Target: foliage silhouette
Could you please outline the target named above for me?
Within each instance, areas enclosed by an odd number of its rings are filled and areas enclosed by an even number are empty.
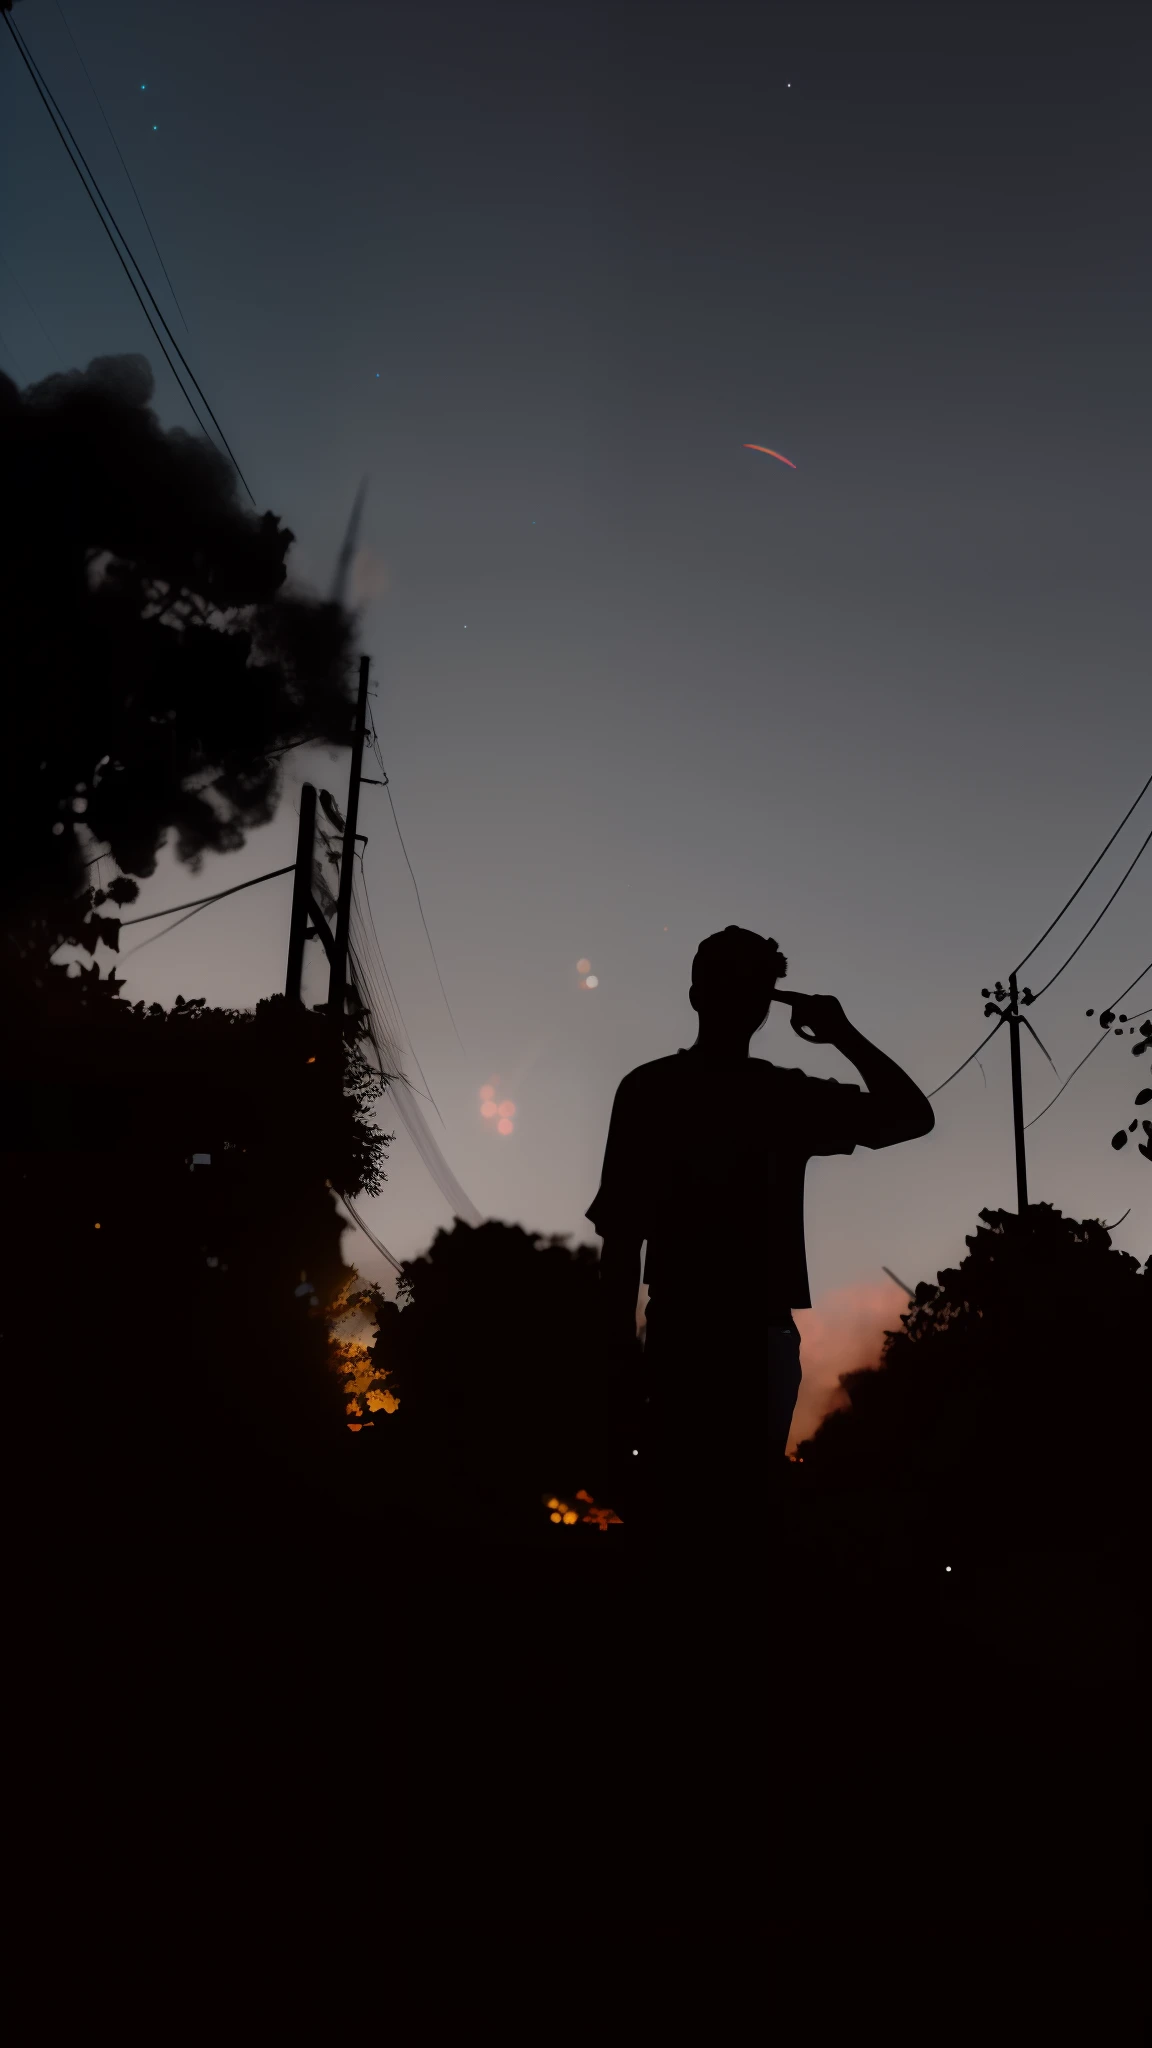
[[[383,1498],[408,1502],[428,1522],[524,1531],[546,1522],[540,1506],[542,1492],[564,1487],[610,1498],[616,1453],[611,1384],[605,1373],[598,1325],[597,1254],[588,1244],[569,1249],[563,1236],[544,1237],[514,1225],[490,1221],[473,1228],[458,1219],[451,1231],[440,1230],[426,1255],[405,1264],[396,1303],[380,1302],[371,1359],[377,1386],[398,1398],[398,1413],[376,1417],[376,1427],[359,1441]]]
[[[834,1409],[800,1451],[807,1494],[848,1505],[861,1541],[890,1541],[908,1554],[925,1543],[935,1565],[942,1545],[991,1550],[1013,1545],[1069,1544],[1122,1559],[1130,1555],[1146,1435],[1146,1385],[1152,1317],[1152,1268],[1113,1248],[1102,1222],[1072,1220],[1049,1204],[1037,1204],[1023,1216],[985,1209],[963,1262],[916,1289],[915,1305],[886,1338],[880,1366],[847,1374],[841,1382],[845,1405]]]
[[[114,920],[92,923],[81,823],[125,876],[149,876],[169,831],[179,859],[196,869],[204,851],[233,851],[274,814],[280,786],[280,751],[307,737],[347,746],[352,737],[352,619],[339,607],[289,590],[285,560],[293,537],[270,512],[257,519],[241,509],[230,464],[207,440],[161,427],[151,407],[153,374],[143,357],[105,357],[21,391],[0,375],[0,449],[9,515],[0,566],[7,660],[7,734],[0,811],[0,917],[11,945],[5,951],[9,979],[23,962],[37,971],[66,938],[93,950],[98,937],[115,945]]]
[[[219,1011],[180,998],[172,1011],[110,1002],[78,1029],[74,1017],[16,1049],[22,1075],[6,1163],[12,1201],[6,1249],[22,1283],[6,1297],[2,1330],[14,1356],[34,1357],[42,1347],[46,1307],[65,1284],[74,1324],[64,1384],[42,1400],[55,1434],[63,1417],[78,1455],[76,1482],[83,1498],[157,1515],[185,1510],[194,1529],[214,1488],[256,1502],[276,1471],[306,1479],[345,1420],[345,1398],[333,1354],[328,1315],[355,1277],[341,1259],[342,1219],[329,1183],[351,1192],[379,1190],[386,1142],[369,1113],[381,1085],[353,1048],[342,1067],[325,1021],[277,996],[250,1013]]]

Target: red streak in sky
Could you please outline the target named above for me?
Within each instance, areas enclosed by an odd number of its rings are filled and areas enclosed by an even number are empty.
[[[760,444],[743,444],[745,448],[765,453],[795,469],[796,465],[788,458]]]

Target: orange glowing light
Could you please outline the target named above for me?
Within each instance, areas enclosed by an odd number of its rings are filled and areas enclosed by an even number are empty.
[[[316,1061],[316,1056],[309,1056],[305,1064],[314,1064]]]
[[[94,1223],[94,1228],[97,1230],[101,1229],[102,1225],[98,1222]]]
[[[604,1507],[593,1507],[583,1517],[584,1521],[598,1526],[601,1532],[605,1532],[611,1523],[622,1527],[622,1520],[612,1509]]]
[[[584,958],[577,961],[577,972],[582,975],[588,974],[591,970],[591,963],[589,959]]]
[[[485,1118],[490,1118],[499,1114],[497,1106],[493,1101],[489,1100],[483,1102],[481,1106],[481,1113]]]
[[[501,1135],[509,1135],[513,1133],[514,1127],[512,1120],[503,1116],[497,1123],[497,1132]]]

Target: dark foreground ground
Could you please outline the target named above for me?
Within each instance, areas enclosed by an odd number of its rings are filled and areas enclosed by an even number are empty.
[[[628,1529],[551,1528],[522,1543],[340,1512],[332,1500],[299,1490],[157,1526],[125,1500],[87,1540],[44,1541],[37,1651],[28,1668],[37,1732],[30,1769],[40,1806],[31,1881],[85,1902],[86,1927],[187,1929],[202,1955],[280,1909],[348,1921],[372,1942],[408,1923],[569,1931],[584,1924],[707,1931],[774,1926],[904,1929],[909,1939],[960,1927],[1070,1930],[1125,1944],[1145,1906],[1139,1613],[1127,1592],[1111,1597],[1055,1552],[1023,1553],[990,1567],[860,1573],[821,1547],[787,1502],[765,1524],[761,1547],[743,1575],[693,1537],[675,1560],[638,1554]]]

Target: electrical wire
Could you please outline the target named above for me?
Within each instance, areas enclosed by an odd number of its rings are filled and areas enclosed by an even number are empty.
[[[929,1092],[928,1099],[940,1092],[972,1061],[995,1034],[1005,1020],[1001,1015],[987,1036],[958,1068],[933,1090]]]
[[[84,61],[59,0],[55,0],[56,7],[107,129],[126,176],[178,313],[187,331],[188,325],[146,214],[141,199],[102,102]]]
[[[1101,911],[1077,945],[1046,983],[1032,997],[1032,1001],[1036,1001],[1051,987],[1054,982],[1075,957],[1095,930],[1121,889],[1152,839],[1152,831],[1147,836],[1127,869]]]
[[[401,1038],[406,1041],[437,1115],[441,1115],[432,1095],[429,1084],[418,1059],[413,1042],[402,1016],[377,934],[361,854],[360,858],[361,878],[365,902],[368,910],[372,941],[382,981],[400,1028],[398,1033],[393,1033],[399,1043]],[[363,929],[363,919],[357,899],[354,882],[352,899],[356,914]],[[382,1005],[382,1011],[386,1012],[386,1005]]]
[[[5,9],[3,18],[34,85],[73,164],[179,388],[206,440],[211,438],[176,369],[112,232],[114,228],[142,282],[159,320],[212,421],[238,477],[254,508],[257,502],[208,401],[177,343],[137,261],[62,113],[56,103],[9,12]],[[101,206],[109,217],[105,221]],[[85,183],[85,174],[92,184]]]
[[[1136,976],[1134,980],[1107,1008],[1114,1011],[1119,1001],[1124,1000],[1145,976],[1152,971],[1152,962]]]
[[[173,924],[141,941],[121,955],[121,959],[127,959],[143,948],[168,934],[197,914],[207,905],[207,901],[187,911],[184,916],[177,918]]]
[[[403,1266],[374,1233],[359,1214],[346,1194],[340,1192],[329,1184],[331,1190],[343,1204],[357,1226],[400,1276],[403,1272]]]
[[[1088,1051],[1072,1070],[1057,1092],[1042,1109],[1024,1128],[1029,1130],[1055,1104],[1075,1076],[1111,1033],[1105,1028],[1093,1043]],[[1114,1013],[1118,1004],[1152,969],[1151,961],[1114,1001],[1105,1006],[1103,1014]],[[1143,1013],[1135,1013],[1131,1020],[1126,1017],[1125,1021],[1135,1021],[1152,1013],[1147,1011]]]
[[[474,1226],[482,1221],[480,1214],[455,1177],[434,1138],[407,1082],[400,1075],[384,1073],[384,1059],[373,1023],[369,1014],[369,1034],[377,1051],[382,1076],[385,1080],[389,1095],[423,1163],[456,1217]],[[349,954],[355,978],[356,963],[350,942]],[[357,990],[363,1001],[363,990]]]
[[[425,1088],[429,1102],[439,1116],[439,1110],[416,1054],[413,1042],[400,1010],[393,985],[377,947],[375,963],[369,955],[367,934],[357,905],[357,925],[368,963],[368,971],[378,1010],[390,1039],[397,1049],[406,1043]]]
[[[1150,776],[1102,851],[1068,900],[1034,945],[1012,971],[1016,975],[1037,950],[1066,912],[1097,868],[1132,814],[1152,784],[1152,776]]]
[[[390,786],[386,784],[386,790],[402,851],[412,880],[418,907],[441,990],[450,1019],[462,1053],[467,1054],[452,1012],[436,957],[413,868],[405,844],[392,797]]]
[[[165,916],[172,915],[179,911],[204,907],[227,896],[257,885],[266,880],[275,878],[294,871],[295,863],[289,865],[235,885],[200,899],[194,899],[189,903],[120,920],[123,927]],[[108,856],[96,856],[100,859]]]
[[[416,878],[399,823],[398,817],[374,722],[368,731],[368,739],[376,761],[380,768],[384,786],[389,802],[397,834],[413,885],[419,912],[446,1008],[461,1051],[467,1057],[467,1052],[460,1035],[446,992],[423,907]]]
[[[389,1069],[400,1077],[415,1095],[422,1095],[436,1112],[443,1126],[444,1120],[428,1086],[410,1041],[408,1045],[417,1069],[425,1083],[424,1090],[417,1089],[404,1069],[403,1041],[408,1035],[402,1030],[397,1030],[394,1016],[389,1013],[396,1007],[389,1004],[378,980],[374,969],[350,934],[349,945],[354,953],[358,976],[362,985],[362,994],[367,994],[374,1027],[379,1023],[384,1042],[384,1052],[380,1053],[382,1064],[386,1056]]]
[[[138,951],[168,934],[205,908],[227,896],[266,880],[294,871],[294,864],[222,891],[198,901],[185,909],[183,915],[175,918],[174,923],[143,940],[119,956],[123,959],[130,958]],[[148,921],[152,918],[171,914],[171,909],[167,911],[148,913],[139,918],[121,921],[126,924]]]

